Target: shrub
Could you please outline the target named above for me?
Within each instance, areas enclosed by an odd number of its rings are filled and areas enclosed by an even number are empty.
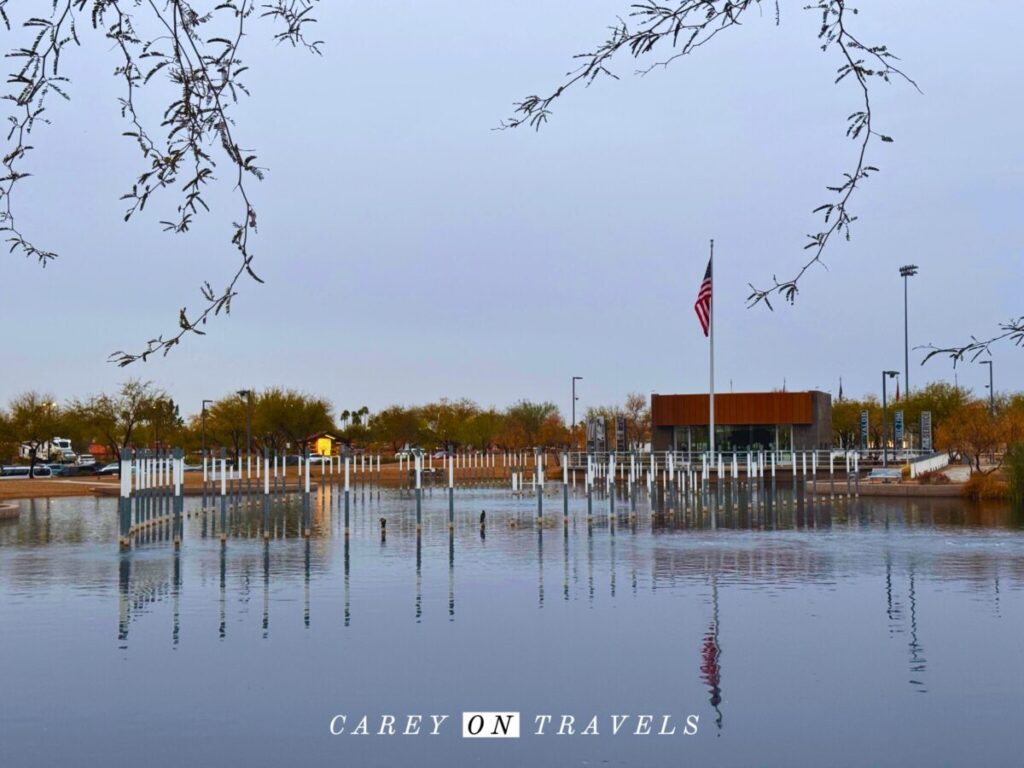
[[[917,476],[918,482],[925,485],[933,485],[948,484],[951,482],[948,476],[941,470],[934,470],[922,473]]]
[[[977,501],[995,499],[1006,499],[1009,494],[1009,489],[1005,480],[994,472],[985,473],[975,472],[965,484],[961,492],[963,496]]]
[[[1024,502],[1024,443],[1018,443],[1012,445],[1007,451],[1004,462],[1003,469],[1006,476],[1010,499],[1019,504]]]

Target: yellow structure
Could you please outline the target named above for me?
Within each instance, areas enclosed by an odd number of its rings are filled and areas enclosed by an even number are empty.
[[[318,433],[307,438],[307,444],[311,455],[326,456],[336,455],[340,446],[338,439],[334,436],[327,433]]]

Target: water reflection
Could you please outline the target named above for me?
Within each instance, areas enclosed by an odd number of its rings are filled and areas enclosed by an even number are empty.
[[[262,687],[273,700],[296,702],[279,724],[301,734],[345,697],[377,709],[440,701],[451,710],[493,697],[495,705],[637,711],[646,706],[700,712],[703,728],[733,749],[793,728],[792,744],[830,733],[828,748],[864,748],[836,726],[835,691],[859,718],[872,718],[881,698],[894,707],[916,701],[916,717],[873,721],[888,744],[912,743],[921,750],[977,713],[970,730],[1001,727],[999,718],[982,718],[996,706],[1010,712],[1021,705],[1016,683],[1024,672],[1016,643],[1024,627],[1024,545],[1019,515],[1003,506],[967,506],[956,500],[912,502],[814,498],[739,484],[701,494],[660,493],[652,508],[642,496],[613,501],[595,492],[589,521],[585,494],[571,496],[567,524],[537,525],[535,496],[517,499],[494,489],[468,489],[449,528],[446,494],[425,495],[421,530],[416,530],[414,501],[398,491],[352,497],[346,536],[343,497],[321,495],[309,506],[310,537],[304,537],[302,502],[285,498],[251,509],[228,507],[222,530],[219,508],[205,515],[190,500],[180,552],[156,528],[126,553],[117,552],[116,507],[107,501],[63,499],[20,503],[21,519],[0,527],[0,650],[20,659],[8,682],[17,691],[57,679],[77,706],[101,682],[146,676],[138,691],[202,689],[213,673],[239,681],[260,667]],[[124,720],[156,702],[122,687],[110,711]],[[232,711],[252,717],[248,698],[224,690],[204,693]],[[759,755],[702,753],[696,744],[693,762],[755,764]],[[962,711],[964,679],[993,702]],[[930,752],[924,762],[959,762],[960,754]],[[453,678],[466,699],[443,699]],[[649,764],[679,764],[678,741],[673,754]],[[907,731],[927,722],[932,741]],[[353,755],[337,752],[313,762],[328,764]],[[62,700],[50,690],[38,697],[48,707]],[[237,739],[233,758],[255,756]],[[799,722],[782,702],[801,701]],[[364,762],[401,763],[363,754]],[[155,720],[179,723],[163,710]],[[445,764],[425,753],[422,764]],[[466,675],[467,657],[479,663]],[[61,674],[43,674],[57,663]]]
[[[649,606],[656,612],[677,604],[710,585],[710,618],[694,641],[700,648],[699,675],[718,730],[723,726],[723,648],[729,634],[720,621],[720,602],[733,602],[749,592],[773,600],[793,589],[851,590],[873,604],[893,645],[904,649],[905,684],[924,695],[935,687],[928,652],[936,638],[925,636],[921,591],[944,590],[944,607],[980,621],[971,604],[956,596],[984,595],[990,617],[998,618],[1007,598],[1019,605],[1024,585],[1024,539],[1015,531],[1020,519],[1006,507],[966,508],[958,502],[881,503],[860,499],[832,503],[777,499],[756,489],[725,489],[715,531],[699,499],[677,512],[642,509],[633,516],[631,502],[610,517],[585,519],[585,498],[574,497],[567,525],[548,531],[502,495],[485,492],[490,533],[468,509],[449,528],[444,500],[425,499],[422,531],[412,525],[408,500],[395,494],[353,505],[350,536],[340,533],[338,506],[329,499],[312,507],[311,537],[304,537],[293,507],[275,505],[267,539],[241,515],[227,521],[233,533],[224,540],[211,535],[206,514],[189,516],[183,548],[177,553],[158,529],[141,539],[131,552],[117,553],[114,506],[92,500],[23,501],[21,520],[0,530],[0,599],[27,604],[71,583],[80,594],[116,601],[116,642],[122,652],[135,642],[151,647],[153,624],[165,626],[170,649],[199,640],[204,621],[212,620],[217,641],[271,640],[279,626],[339,626],[349,632],[376,626],[383,615],[400,628],[394,598],[412,599],[414,624],[428,625],[433,604],[447,623],[479,621],[482,610],[499,622],[522,582],[533,582],[536,611],[574,612],[577,601],[615,622],[614,606]],[[561,602],[547,602],[551,578],[561,581]],[[808,611],[793,620],[814,626],[818,617]],[[247,619],[250,601],[259,620],[251,626]],[[463,594],[458,615],[456,609],[456,579]],[[141,635],[132,629],[143,621],[148,628]],[[481,602],[481,589],[498,589]],[[68,622],[75,617],[75,603],[70,603]]]
[[[711,576],[711,588],[712,616],[711,623],[704,637],[701,652],[701,663],[700,667],[701,677],[708,688],[710,695],[709,701],[715,713],[715,725],[721,731],[723,720],[723,714],[720,707],[722,702],[721,683],[721,647],[719,637],[719,609],[717,573],[713,572]]]

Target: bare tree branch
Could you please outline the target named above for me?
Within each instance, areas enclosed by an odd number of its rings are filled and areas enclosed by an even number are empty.
[[[915,348],[928,351],[922,362],[922,365],[937,356],[947,356],[952,359],[954,366],[959,362],[966,360],[973,361],[984,354],[991,355],[991,348],[994,344],[1009,339],[1015,346],[1024,347],[1024,315],[1000,324],[998,333],[988,338],[979,339],[972,335],[969,343],[960,346],[940,347],[930,344]]]
[[[664,67],[694,52],[724,31],[739,25],[749,11],[762,6],[763,0],[678,0],[668,6],[647,0],[632,5],[629,18],[637,23],[633,29],[622,18],[611,28],[609,38],[593,50],[576,56],[582,63],[568,74],[558,87],[544,96],[532,95],[515,104],[513,115],[499,124],[499,129],[509,129],[527,125],[537,130],[549,120],[553,103],[576,85],[588,86],[603,75],[618,79],[610,68],[612,58],[624,51],[637,60],[664,48],[672,49],[672,54],[636,71],[640,76]],[[762,302],[771,309],[772,296],[780,295],[790,302],[795,300],[800,280],[811,266],[822,263],[822,255],[834,235],[850,238],[850,226],[856,219],[847,208],[854,190],[878,168],[866,162],[868,146],[873,139],[891,143],[892,138],[874,129],[869,84],[874,78],[887,82],[897,77],[917,87],[915,83],[895,65],[896,57],[883,45],[864,45],[850,32],[846,23],[848,14],[857,14],[846,0],[817,0],[804,9],[820,11],[822,19],[819,35],[823,52],[833,47],[840,51],[842,62],[837,71],[836,84],[852,75],[859,87],[862,105],[848,118],[847,136],[859,143],[855,164],[839,184],[828,188],[837,198],[814,209],[824,217],[824,228],[810,237],[806,249],[812,250],[811,257],[792,278],[783,280],[773,277],[771,284],[763,287],[750,286],[749,306]],[[779,5],[775,0],[775,21],[779,23]]]
[[[27,142],[35,125],[47,122],[44,115],[46,99],[53,92],[67,99],[67,78],[59,74],[60,55],[68,44],[81,45],[75,26],[76,16],[88,12],[92,28],[113,42],[122,59],[114,74],[124,81],[125,92],[120,100],[122,115],[130,125],[124,134],[135,141],[147,166],[123,198],[128,203],[125,220],[142,211],[156,193],[169,189],[180,195],[174,218],[161,221],[165,232],[187,233],[197,215],[209,210],[203,194],[215,177],[218,159],[233,169],[233,189],[241,210],[231,229],[231,242],[239,257],[238,267],[219,291],[207,280],[201,287],[203,305],[194,315],[181,308],[176,333],[152,337],[140,351],[112,353],[110,360],[124,366],[158,352],[166,354],[189,334],[203,335],[202,325],[221,312],[228,314],[243,275],[262,282],[253,270],[250,237],[256,233],[257,215],[245,182],[263,179],[265,170],[257,165],[255,152],[243,148],[234,136],[233,105],[248,91],[242,78],[247,69],[240,56],[240,46],[254,15],[275,24],[274,40],[319,53],[322,42],[306,37],[316,0],[170,0],[51,0],[50,17],[27,17],[17,26],[31,37],[24,45],[13,45],[7,56],[22,63],[7,78],[14,91],[2,97],[14,105],[0,180],[0,232],[6,233],[10,250],[37,257],[44,265],[58,254],[35,246],[17,227],[12,196],[18,183],[29,175],[20,165],[32,148]],[[137,110],[140,91],[158,82],[169,88],[170,100],[162,111],[163,138],[156,140]],[[9,0],[0,0],[0,19],[10,31]]]

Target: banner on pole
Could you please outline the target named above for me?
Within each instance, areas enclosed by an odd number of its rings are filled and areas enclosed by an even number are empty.
[[[626,422],[625,416],[620,415],[616,417],[616,450],[622,452],[628,449],[627,443]]]
[[[600,416],[588,419],[587,426],[587,449],[589,453],[604,452],[607,450],[606,425],[605,417]]]

